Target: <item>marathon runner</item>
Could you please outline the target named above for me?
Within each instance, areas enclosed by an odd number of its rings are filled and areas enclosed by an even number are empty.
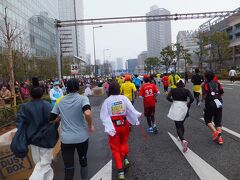
[[[176,82],[179,82],[177,81],[181,79],[180,78],[179,75],[175,74],[175,71],[173,70],[172,69],[171,74],[168,78],[168,81],[171,88],[172,89],[176,88]]]
[[[125,96],[130,100],[133,105],[134,101],[134,93],[136,97],[136,91],[137,91],[136,87],[131,81],[131,75],[125,75],[125,82],[121,85],[120,92],[121,94]]]
[[[197,67],[195,70],[195,74],[192,76],[191,81],[193,84],[193,91],[194,97],[196,100],[196,105],[199,106],[200,106],[201,102],[200,104],[200,99],[199,97],[202,92],[201,84],[202,84],[204,80],[203,76],[199,74],[199,70]]]
[[[125,180],[124,172],[124,168],[128,168],[130,164],[127,158],[129,149],[128,146],[129,128],[129,124],[136,125],[140,124],[138,119],[142,114],[136,110],[131,103],[128,98],[120,94],[120,88],[118,83],[112,82],[109,87],[109,96],[104,102],[102,106],[100,114],[100,118],[105,128],[105,132],[109,133],[109,145],[111,149],[113,158],[114,158],[117,170],[118,170],[118,180]],[[123,164],[124,161],[124,166]]]
[[[217,83],[214,79],[215,75],[212,71],[208,71],[205,73],[205,77],[207,81],[203,84],[203,94],[202,101],[205,100],[205,104],[204,119],[206,124],[212,132],[213,132],[212,137],[213,140],[218,142],[219,145],[223,144],[222,133],[222,122],[221,124],[222,118],[222,105],[223,101],[221,96],[225,93],[224,92],[222,86],[218,81]],[[212,117],[214,120],[214,125],[212,122]]]
[[[189,115],[189,109],[191,104],[194,100],[194,99],[191,93],[188,89],[184,88],[185,84],[184,85],[184,80],[181,79],[176,82],[177,87],[171,90],[168,95],[167,98],[168,101],[173,102],[169,111],[168,116],[171,119],[175,122],[176,129],[178,136],[180,139],[182,143],[183,148],[183,152],[186,152],[188,148],[188,142],[185,140],[184,135],[185,130],[184,125],[185,120]],[[191,101],[187,102],[187,100],[189,97]]]
[[[141,79],[137,76],[139,75],[135,75],[135,79],[134,77],[133,81],[134,84],[136,87],[138,93],[141,85]]]
[[[144,108],[144,113],[147,120],[148,126],[149,126],[148,131],[150,133],[155,132],[153,133],[157,133],[157,127],[155,123],[155,115],[154,117],[155,111],[156,101],[155,96],[156,94],[160,94],[160,93],[156,85],[151,83],[150,82],[150,78],[148,75],[144,75],[144,80],[145,84],[141,87],[139,95],[140,98],[143,98]]]
[[[164,76],[162,78],[163,86],[165,94],[168,95],[168,85],[169,87],[168,77],[167,73],[164,73]]]

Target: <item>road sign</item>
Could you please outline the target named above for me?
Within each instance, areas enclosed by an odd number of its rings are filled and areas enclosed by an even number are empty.
[[[79,67],[78,64],[72,64],[71,67],[71,74],[73,75],[77,75],[79,71]]]

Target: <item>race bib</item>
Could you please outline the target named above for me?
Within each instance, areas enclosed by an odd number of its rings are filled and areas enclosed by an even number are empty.
[[[114,115],[120,114],[124,113],[125,109],[122,101],[118,101],[120,102],[116,102],[112,103],[111,108],[113,116]]]

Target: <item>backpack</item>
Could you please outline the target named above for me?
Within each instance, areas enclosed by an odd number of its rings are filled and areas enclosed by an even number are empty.
[[[220,92],[220,84],[216,82],[212,81],[211,81],[206,84],[208,88],[209,92],[208,93],[208,100],[215,101],[213,100],[217,99],[221,101],[222,101],[222,100]]]

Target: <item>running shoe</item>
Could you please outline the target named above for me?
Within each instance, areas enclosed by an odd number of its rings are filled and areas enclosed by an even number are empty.
[[[217,141],[219,145],[222,145],[224,143],[221,135],[218,139],[218,141]]]
[[[158,132],[157,126],[155,125],[154,124],[153,130],[154,134],[157,134]]]
[[[124,161],[124,168],[127,169],[130,167],[130,164],[127,158],[125,158]]]
[[[188,142],[185,140],[182,141],[183,150],[184,154],[188,149]]]
[[[147,129],[149,130],[148,131],[149,133],[153,133],[153,128],[151,127]]]
[[[125,180],[124,172],[119,172],[118,175],[118,180]]]
[[[216,131],[212,134],[212,137],[213,141],[217,140],[221,135],[221,134],[218,130]]]

